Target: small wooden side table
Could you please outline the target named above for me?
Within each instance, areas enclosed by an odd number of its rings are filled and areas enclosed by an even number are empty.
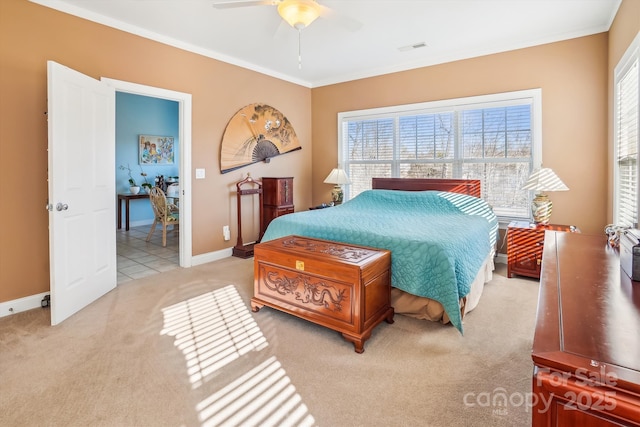
[[[507,231],[507,254],[508,262],[507,277],[510,278],[515,274],[540,279],[544,240],[545,231],[576,232],[580,232],[576,226],[552,224],[544,225],[532,223],[525,221],[512,221],[509,225]]]
[[[309,210],[315,210],[329,208],[334,206],[331,204],[327,204],[323,203],[323,204],[315,206],[309,208]]]
[[[122,201],[125,200],[125,228],[128,232],[129,228],[129,204],[130,200],[135,199],[149,199],[149,194],[145,193],[132,194],[130,193],[123,194],[118,194],[118,203],[117,224],[117,228],[120,229],[122,228]]]

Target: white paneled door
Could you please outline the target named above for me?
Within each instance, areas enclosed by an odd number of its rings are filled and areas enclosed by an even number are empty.
[[[115,90],[104,83],[54,62],[48,60],[48,187],[51,317],[51,324],[56,325],[116,287],[117,279],[115,225]]]

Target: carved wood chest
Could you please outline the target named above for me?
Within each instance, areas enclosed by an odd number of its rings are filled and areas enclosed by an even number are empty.
[[[329,328],[341,333],[345,339],[353,343],[357,353],[364,352],[364,342],[369,338],[374,327],[384,320],[393,324],[394,311],[390,304],[390,275],[391,255],[390,251],[297,236],[287,236],[282,238],[258,244],[254,247],[254,296],[251,300],[252,311],[256,312],[265,305]]]

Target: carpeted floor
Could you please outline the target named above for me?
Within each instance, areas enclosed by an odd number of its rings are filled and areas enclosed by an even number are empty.
[[[230,258],[188,269],[180,269],[126,283],[59,325],[51,328],[48,309],[37,309],[0,319],[0,426],[195,426],[248,425],[395,426],[522,426],[531,424],[531,408],[525,403],[531,388],[532,364],[530,354],[534,330],[538,281],[522,278],[506,279],[506,266],[498,264],[493,280],[486,285],[479,306],[464,319],[464,336],[451,326],[396,315],[394,324],[382,323],[365,344],[365,353],[359,354],[338,333],[266,307],[254,314],[248,306],[253,290],[253,259]],[[497,405],[506,394],[507,406]]]

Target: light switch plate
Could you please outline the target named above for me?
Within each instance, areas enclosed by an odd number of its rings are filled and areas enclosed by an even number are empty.
[[[196,168],[195,172],[195,178],[198,179],[204,179],[205,177],[205,169],[203,168]]]

